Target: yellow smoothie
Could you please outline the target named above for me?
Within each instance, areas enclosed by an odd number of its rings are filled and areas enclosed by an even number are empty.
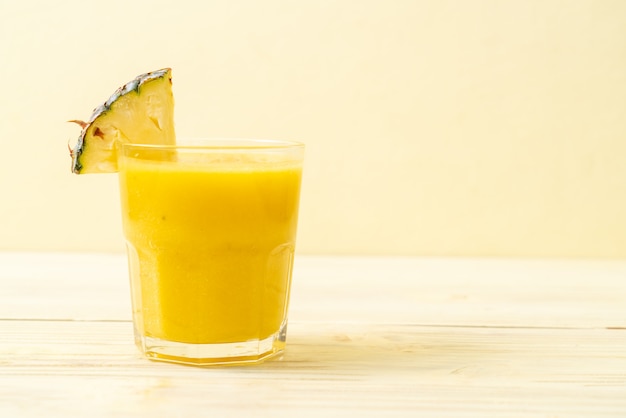
[[[129,251],[134,320],[137,333],[143,336],[182,343],[215,344],[264,339],[278,332],[286,320],[296,229],[302,165],[297,161],[275,161],[249,156],[222,156],[209,161],[191,157],[169,155],[150,160],[121,155],[118,162],[124,231]]]

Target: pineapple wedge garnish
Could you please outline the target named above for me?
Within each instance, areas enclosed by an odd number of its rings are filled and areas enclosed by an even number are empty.
[[[88,122],[72,121],[81,125],[82,131],[74,148],[69,150],[72,160],[72,172],[77,174],[92,173],[106,173],[117,172],[117,143],[158,144],[175,144],[173,113],[174,102],[171,84],[171,68],[167,68],[140,75],[120,88],[104,103],[95,109]]]

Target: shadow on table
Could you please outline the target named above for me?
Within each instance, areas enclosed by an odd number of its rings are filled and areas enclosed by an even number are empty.
[[[346,327],[342,332],[336,329],[328,332],[308,335],[298,335],[288,338],[287,350],[281,359],[268,362],[258,367],[265,369],[287,369],[301,371],[305,369],[321,371],[343,372],[348,373],[352,370],[382,370],[412,372],[437,369],[451,372],[492,354],[474,339],[468,339],[466,334],[454,329],[444,330],[408,325],[380,325],[363,327],[355,326]]]

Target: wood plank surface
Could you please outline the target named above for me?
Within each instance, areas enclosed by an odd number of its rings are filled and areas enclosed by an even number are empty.
[[[281,359],[252,367],[197,368],[151,362],[142,358],[132,343],[125,261],[122,255],[0,253],[0,417],[127,417],[250,416],[275,417],[325,416],[408,417],[626,417],[626,261],[443,259],[340,257],[297,257],[287,351]]]

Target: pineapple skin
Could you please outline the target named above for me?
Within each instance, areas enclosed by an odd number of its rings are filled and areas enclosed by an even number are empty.
[[[87,122],[77,121],[71,121],[81,125],[82,129],[74,148],[70,150],[71,162],[71,170],[74,174],[117,172],[115,143],[119,138],[111,137],[99,129],[97,123],[110,113],[115,104],[119,102],[121,98],[127,97],[133,93],[140,95],[141,88],[155,80],[166,78],[171,85],[172,81],[171,68],[165,68],[153,71],[139,75],[131,81],[120,87],[103,103],[94,109],[91,116]],[[103,164],[85,164],[84,157],[87,149],[95,142],[99,141],[98,160],[102,160]],[[170,141],[174,141],[173,127],[172,125],[168,136],[171,137]]]

